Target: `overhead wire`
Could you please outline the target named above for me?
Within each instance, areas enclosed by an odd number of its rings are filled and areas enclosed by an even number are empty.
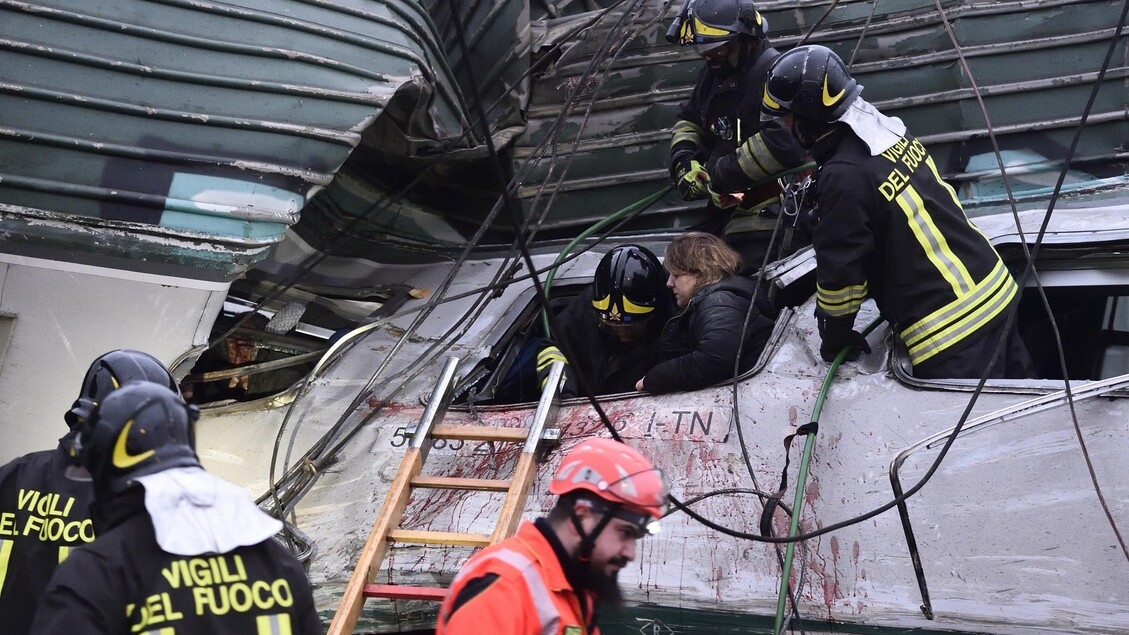
[[[355,409],[369,396],[369,392],[376,379],[380,375],[388,361],[395,356],[390,354],[385,359],[385,363],[380,366],[370,379],[364,390],[358,392],[358,395],[330,430],[319,439],[303,457],[301,461],[283,477],[284,481],[298,478],[302,475],[316,475],[318,467],[324,467],[325,463],[332,460],[334,456],[354,434],[378,412],[389,397],[388,395],[374,408],[348,431],[341,440],[317,460],[311,460],[311,455],[317,456],[326,449],[330,439],[334,438],[340,431],[344,423]],[[272,500],[275,506],[275,514],[282,514],[284,509],[291,508],[297,499],[297,495],[285,501],[278,494],[274,476],[274,466],[277,460],[277,450],[285,429],[285,422],[290,418],[296,399],[285,415],[284,424],[276,438],[275,449],[272,456],[271,483],[271,491],[259,499],[261,503],[268,499]],[[468,253],[478,242],[477,237],[468,243],[463,255],[456,263],[442,287],[446,288],[458,267]],[[293,491],[300,493],[308,488],[315,476],[311,476],[303,480],[299,480]],[[493,218],[503,207],[509,194],[505,194],[491,210],[489,218]],[[486,290],[497,287],[498,278],[485,288],[480,288],[477,292],[485,294]],[[304,394],[308,385],[308,381],[304,381],[298,392],[299,395]],[[515,238],[515,245],[525,246],[519,233]],[[610,423],[597,404],[595,407],[610,428]],[[409,329],[399,340],[398,345],[406,340],[412,329]],[[425,365],[424,358],[420,358],[415,365],[422,369]],[[480,233],[493,221],[488,220],[481,226]],[[510,182],[512,186],[522,174],[519,172]],[[523,165],[527,170],[536,159],[533,161],[526,161]],[[440,341],[447,340],[447,347],[455,340],[444,337]],[[390,393],[394,394],[405,385],[406,381]],[[470,314],[464,314],[464,319],[459,322],[470,324],[466,319]],[[485,304],[478,304],[478,313],[484,308]],[[448,330],[447,337],[454,332],[454,327]],[[413,326],[421,321],[422,317],[414,321]],[[532,264],[528,263],[528,269],[533,270]],[[544,148],[544,142],[539,147]],[[492,137],[489,144],[492,146]],[[601,15],[607,14],[605,10]],[[499,271],[504,269],[500,266]],[[460,28],[461,24],[455,27]],[[538,156],[535,152],[534,157]]]

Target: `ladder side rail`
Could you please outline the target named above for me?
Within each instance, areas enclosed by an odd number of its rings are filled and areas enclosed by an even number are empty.
[[[545,428],[555,422],[559,409],[560,389],[564,379],[565,364],[561,360],[552,363],[546,385],[552,389],[543,391],[507,493],[491,540],[497,542],[513,534],[516,530],[525,506],[530,486],[536,474],[537,464],[537,454]]]
[[[363,592],[365,585],[374,580],[388,550],[388,536],[391,530],[398,526],[410,498],[412,479],[420,474],[430,446],[426,441],[430,430],[437,418],[441,418],[449,404],[458,357],[448,359],[437,381],[431,398],[416,429],[423,432],[414,437],[391,484],[376,521],[359,556],[358,562],[344,592],[328,631],[328,635],[352,635],[366,599]]]

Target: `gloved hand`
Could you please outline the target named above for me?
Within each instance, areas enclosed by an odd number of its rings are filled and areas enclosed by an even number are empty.
[[[714,206],[721,209],[727,209],[735,206],[741,203],[743,199],[743,193],[726,194],[715,192],[707,183],[708,194]]]
[[[708,189],[709,175],[700,162],[696,160],[688,160],[677,165],[675,171],[675,183],[683,199],[687,201],[700,200],[709,197]]]
[[[559,348],[554,345],[550,345],[543,348],[538,352],[537,359],[537,375],[540,389],[543,391],[548,380],[551,367],[554,361],[562,361],[566,363],[564,375],[562,373],[561,383],[563,384],[567,381],[568,365],[567,360]]]
[[[843,349],[848,347],[852,350],[845,356],[845,361],[853,361],[858,359],[860,352],[871,353],[871,348],[863,335],[857,331],[853,330],[855,315],[836,317],[825,315],[821,310],[817,310],[816,314],[818,329],[821,339],[820,354],[824,361],[832,362]]]

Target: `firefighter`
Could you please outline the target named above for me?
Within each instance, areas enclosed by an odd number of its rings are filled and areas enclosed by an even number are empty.
[[[575,372],[581,372],[596,396],[635,390],[635,381],[660,360],[658,342],[661,331],[672,310],[673,298],[665,285],[666,273],[656,256],[645,247],[629,244],[615,247],[603,257],[597,267],[593,283],[572,299],[555,321],[558,331],[551,340],[543,341],[537,360],[538,380],[543,384],[553,360],[564,360],[570,364],[561,394],[564,398],[580,396]],[[572,355],[568,360],[560,348]]]
[[[126,382],[136,380],[156,381],[175,390],[176,382],[162,363],[148,354],[132,350],[114,350],[95,359],[86,372],[78,397],[64,418],[70,430],[54,449],[31,453],[15,459],[0,468],[0,624],[7,635],[23,635],[28,632],[39,598],[56,566],[67,557],[71,549],[93,541],[96,533],[89,511],[92,494],[90,485],[65,478],[64,474],[68,463],[67,449],[93,406]]]
[[[641,454],[629,446],[603,437],[584,440],[563,457],[548,490],[560,497],[548,517],[524,522],[515,535],[474,555],[456,576],[448,595],[440,607],[436,635],[490,634],[495,635],[597,635],[597,606],[602,603],[613,605],[623,602],[616,578],[619,570],[634,558],[637,540],[657,530],[657,521],[664,513],[667,497],[661,473]]]
[[[704,60],[694,91],[681,108],[673,126],[670,153],[670,175],[685,201],[707,200],[708,219],[696,228],[722,237],[741,254],[746,273],[759,269],[767,254],[779,211],[779,189],[772,176],[805,163],[808,158],[785,128],[774,122],[762,123],[760,101],[767,72],[781,53],[766,40],[767,23],[751,0],[689,0],[668,31],[666,39],[684,46],[693,46]],[[802,222],[781,255],[786,255],[811,242]]]
[[[272,538],[281,528],[281,522],[261,512],[244,490],[202,470],[194,448],[193,426],[199,412],[167,386],[150,382],[131,382],[110,394],[92,410],[73,443],[71,477],[92,480],[98,540],[75,551],[57,568],[43,596],[30,632],[34,634],[79,633],[86,635],[144,633],[253,633],[279,635],[323,633],[314,605],[310,586],[300,562]]]
[[[990,242],[966,216],[953,188],[942,179],[933,158],[898,118],[886,116],[860,96],[862,89],[836,54],[824,46],[803,46],[790,50],[778,59],[769,73],[763,98],[764,113],[781,118],[803,147],[810,149],[819,167],[816,186],[817,216],[813,237],[817,264],[817,317],[822,357],[829,362],[845,347],[870,351],[866,341],[853,327],[861,304],[869,296],[906,346],[917,378],[980,378],[1001,338],[1007,344],[988,377],[1031,377],[1031,360],[1014,326],[1006,327],[1007,316],[1018,299],[1018,286]]]

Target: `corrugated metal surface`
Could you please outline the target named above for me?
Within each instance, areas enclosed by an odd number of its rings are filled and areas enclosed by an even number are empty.
[[[461,135],[464,104],[449,76],[428,16],[413,2],[274,0],[200,3],[183,0],[91,2],[80,0],[2,1],[0,5],[0,198],[9,229],[37,216],[66,222],[77,217],[158,225],[169,233],[188,233],[238,252],[259,253],[283,234],[312,194],[329,183],[369,127],[398,93],[425,84],[431,99],[408,112],[412,135],[444,145]],[[60,229],[37,244],[36,256],[53,246],[64,252],[80,240]],[[10,250],[27,249],[17,230],[3,246]],[[190,253],[185,265],[231,269],[224,262],[194,262]],[[121,250],[105,249],[105,257],[123,256]]]
[[[432,2],[430,7],[469,104],[475,89],[483,98],[510,171],[519,175],[518,195],[528,216],[545,218],[541,237],[569,236],[667,185],[669,129],[679,104],[689,95],[701,63],[692,49],[673,46],[662,37],[682,2],[517,3],[497,0],[469,3]],[[978,1],[946,0],[941,4],[974,74],[1002,149],[1060,162],[1069,144],[1116,26],[1120,3],[1109,0]],[[770,0],[756,4],[767,18],[773,44],[786,50],[819,22],[808,42],[829,45],[853,64],[868,99],[905,120],[913,133],[925,140],[947,174],[957,177],[976,170],[969,158],[991,152],[986,123],[933,0],[891,2],[811,0]],[[391,194],[406,189],[393,229],[380,219],[384,206],[373,197],[326,205],[324,211],[340,224],[370,213],[366,234],[409,244],[420,238],[424,219],[441,219],[446,243],[453,231],[469,240],[499,198],[498,180],[481,147],[475,152],[453,153],[424,162],[388,164],[386,156],[365,164],[375,188]],[[1129,64],[1123,35],[1076,155],[1089,160],[1080,180],[1124,174],[1124,159],[1115,157],[1126,145]],[[687,204],[671,193],[652,207],[634,227],[677,228],[700,220],[700,205]],[[459,7],[472,47],[473,87],[456,43],[451,7]],[[509,217],[500,214],[486,240],[505,243],[512,234]],[[405,217],[416,218],[415,229],[403,226]],[[504,145],[523,124],[524,129],[511,145]],[[1031,177],[1031,186],[1052,177]]]

